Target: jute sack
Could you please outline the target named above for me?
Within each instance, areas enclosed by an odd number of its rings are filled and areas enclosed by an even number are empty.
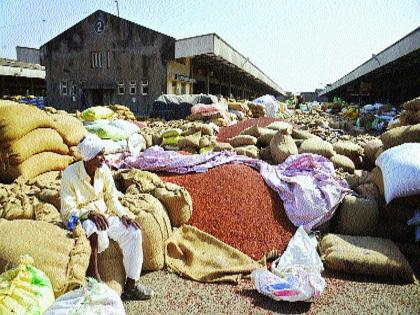
[[[168,215],[166,210],[159,200],[148,194],[143,194],[130,195],[126,194],[122,200],[122,204],[128,208],[134,215],[137,222],[139,222],[142,228],[142,241],[144,259],[143,264],[143,270],[150,271],[159,270],[163,269],[165,264],[164,257],[164,243],[171,234],[172,229]]]
[[[140,134],[144,137],[146,144],[146,148],[148,148],[152,146],[153,146],[153,139],[152,135],[141,132]]]
[[[262,133],[262,128],[258,127],[257,125],[253,125],[253,126],[247,128],[243,130],[240,134],[241,135],[247,135],[252,136],[256,138],[260,137]]]
[[[420,111],[420,97],[418,97],[416,98],[411,100],[404,103],[403,106],[404,109],[414,111]]]
[[[210,138],[207,136],[202,136],[200,139],[199,143],[199,147],[201,148],[209,146],[211,142],[210,143]]]
[[[264,128],[260,128],[261,130],[261,134],[258,138],[257,145],[261,147],[267,147],[271,144],[270,143],[271,140],[278,131],[273,129]]]
[[[255,145],[247,145],[245,146],[235,147],[234,150],[238,155],[242,155],[250,157],[256,159],[260,159],[259,150]]]
[[[189,193],[186,189],[182,187],[172,183],[166,182],[161,188],[157,188],[152,192],[153,196],[157,198],[165,207],[167,210],[172,226],[178,227],[183,224],[187,223],[190,218],[192,214],[192,201],[191,197]]]
[[[360,146],[352,142],[348,141],[339,141],[335,143],[334,142],[333,147],[334,151],[338,154],[343,155],[349,158],[354,162],[361,156],[363,152],[363,148]]]
[[[301,145],[305,140],[301,139],[294,139],[294,141],[298,149],[299,149],[299,148]]]
[[[61,225],[64,227],[60,213],[54,205],[47,203],[39,203],[34,207],[35,211],[35,220],[40,221],[42,221],[57,225]]]
[[[31,219],[35,219],[35,208],[39,202],[35,197],[27,195],[23,193],[19,193],[13,194],[10,191],[7,196],[0,196],[0,217],[8,220]]]
[[[233,149],[233,147],[228,143],[218,142],[215,147],[214,146],[213,152],[220,152],[225,150],[228,151],[232,151]]]
[[[197,132],[201,132],[201,135],[204,135],[213,136],[214,132],[213,128],[210,125],[206,124],[200,124],[196,123],[198,124],[193,124],[192,129],[194,131],[193,133]]]
[[[271,155],[271,151],[270,147],[265,147],[260,150],[260,156],[262,160],[271,162],[273,159]]]
[[[391,203],[382,207],[382,215],[384,219],[389,221],[393,221],[405,224],[406,222],[414,216],[417,209],[417,207],[412,207],[397,203],[393,202],[391,202]],[[416,197],[420,198],[420,195]]]
[[[312,138],[318,138],[317,136],[312,134],[309,132],[305,130],[294,128],[293,127],[292,133],[293,134],[291,134],[294,139],[299,139],[306,140]]]
[[[8,148],[3,148],[0,152],[3,161],[9,161],[10,164],[15,165],[19,164],[35,154],[48,151],[49,152],[54,152],[60,154],[69,154],[69,149],[63,142],[63,140],[56,130],[47,128],[39,128],[31,131],[20,139],[10,142]]]
[[[115,181],[120,184],[124,190],[127,190],[130,186],[135,185],[139,192],[143,193],[147,193],[152,192],[155,188],[160,187],[162,183],[161,179],[157,175],[150,172],[134,169],[129,170],[124,170],[117,172],[114,176]]]
[[[401,144],[413,142],[420,142],[420,123],[415,125],[405,126],[394,128],[383,133],[380,137],[384,145],[384,150]]]
[[[394,279],[408,282],[412,282],[415,280],[412,268],[404,256],[393,242],[387,239],[370,237],[351,236],[335,234],[328,234],[324,236],[319,244],[319,250],[323,261],[326,267],[331,269],[348,273],[370,275],[389,277]]]
[[[209,234],[201,231],[194,227],[187,225],[182,225],[180,228],[176,229],[170,238],[166,241],[165,252],[166,260],[168,269],[184,277],[201,282],[229,282],[238,283],[242,274],[248,274],[257,268],[261,266],[249,257],[238,250],[222,242]]]
[[[268,125],[266,128],[275,130],[279,131],[283,131],[283,134],[291,135],[292,133],[292,125],[286,122],[278,121],[277,121]]]
[[[20,164],[16,165],[1,165],[5,171],[0,173],[0,179],[6,182],[10,182],[20,176],[29,179],[33,178],[45,172],[63,170],[74,160],[73,157],[66,155],[61,155],[56,153],[50,152],[43,152],[32,156]]]
[[[338,210],[337,217],[337,232],[341,234],[355,235],[366,236],[375,234],[376,229],[379,219],[379,212],[377,200],[371,199],[359,198],[354,196],[348,195],[343,200]]]
[[[66,115],[60,114],[58,115],[52,115],[52,117],[55,122],[56,129],[60,135],[61,135],[65,142],[69,146],[76,146],[80,141],[87,133],[87,131],[83,125],[83,123],[77,119],[77,118],[67,114]]]
[[[254,137],[249,135],[240,135],[229,139],[229,142],[234,148],[249,145],[256,145],[257,141],[257,138]]]
[[[379,167],[376,167],[372,170],[371,175],[371,179],[373,183],[377,186],[380,192],[381,196],[384,196],[384,183],[382,173]]]
[[[373,162],[376,160],[376,156],[375,156],[378,151],[383,145],[382,141],[379,139],[375,139],[366,143],[364,147],[364,152],[368,159],[372,162]]]
[[[415,237],[415,230],[414,226],[410,226],[405,223],[407,222],[399,222],[394,219],[392,220],[387,220],[384,218],[378,223],[377,234],[378,237],[382,237],[390,239],[396,242],[408,242],[415,243],[414,235]]]
[[[199,148],[200,146],[200,144],[201,132],[197,132],[189,136],[182,137],[178,142],[178,146],[179,148],[190,147]]]
[[[71,238],[67,231],[52,224],[46,222],[29,220],[17,220],[11,221],[0,219],[0,272],[3,272],[11,264],[18,264],[21,256],[30,253],[34,260],[33,266],[43,271],[50,278],[53,288],[55,296],[57,297],[84,284],[85,280],[85,275],[89,262],[91,250],[89,242],[83,230],[80,225],[77,226]]]
[[[6,105],[1,107],[0,114],[0,142],[7,142],[21,138],[32,130],[38,128],[54,128],[55,126],[54,121],[44,112],[36,107],[22,104],[16,105]]]
[[[329,158],[335,154],[332,144],[329,143],[318,138],[311,138],[304,141],[299,148],[299,153],[309,153],[321,155],[327,158]]]
[[[78,151],[77,146],[72,146],[70,147],[69,148],[69,155],[73,157],[76,160],[74,161],[78,161],[82,160],[82,156],[80,154],[79,149]]]
[[[118,296],[122,294],[126,278],[126,275],[123,263],[123,258],[122,253],[119,247],[118,243],[110,239],[109,242],[109,247],[104,251],[98,255],[98,269],[102,280],[112,289],[117,292]]]
[[[282,133],[286,131],[278,131],[276,135],[272,139],[270,142],[271,155],[274,161],[278,164],[284,162],[289,156],[294,154],[298,154],[298,149],[292,137],[287,134]]]
[[[360,185],[353,189],[357,192],[357,193],[364,197],[368,199],[373,199],[378,201],[382,199],[379,189],[374,183],[370,182],[369,183],[365,183]]]
[[[351,174],[354,173],[355,167],[355,166],[352,160],[346,156],[339,154],[334,154],[330,159],[333,164],[335,168],[340,168],[347,172]]]

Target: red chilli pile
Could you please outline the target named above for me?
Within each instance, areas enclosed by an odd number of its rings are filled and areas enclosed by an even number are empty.
[[[198,173],[182,175],[165,175],[160,177],[164,180],[175,183],[184,187],[189,191],[193,202],[193,214],[188,223],[214,236],[224,242],[240,250],[255,260],[259,260],[270,251],[274,249],[283,252],[296,229],[288,219],[285,213],[282,202],[277,194],[268,187],[258,172],[251,168],[243,165],[227,164],[210,170],[206,173]]]

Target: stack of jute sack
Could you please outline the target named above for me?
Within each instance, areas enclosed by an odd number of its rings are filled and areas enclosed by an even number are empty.
[[[117,117],[117,118],[127,120],[136,120],[136,118],[133,112],[127,107],[122,105],[117,104],[113,105],[107,106],[116,113]]]
[[[62,114],[51,116],[33,106],[1,101],[0,106],[0,166],[1,170],[0,175],[1,182],[10,182],[20,176],[31,178],[48,171],[65,169],[74,159],[68,146],[76,145],[84,134],[84,128],[77,123],[75,118]]]
[[[420,123],[420,97],[411,100],[403,104],[404,111],[401,113],[400,118],[400,122],[401,126],[417,124]]]
[[[251,111],[253,119],[254,118],[266,117],[266,110],[264,105],[251,102],[248,102],[247,104],[250,111]]]

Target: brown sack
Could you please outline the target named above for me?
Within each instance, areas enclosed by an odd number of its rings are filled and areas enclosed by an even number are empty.
[[[87,133],[87,131],[80,120],[72,116],[67,114],[63,115],[62,113],[58,115],[53,115],[52,117],[55,122],[56,129],[63,138],[65,142],[68,146],[74,146],[78,145],[81,140]]]
[[[34,258],[34,267],[44,271],[51,281],[56,298],[57,297],[84,284],[86,271],[88,267],[91,251],[90,245],[81,226],[77,226],[72,236],[65,230],[47,222],[28,220],[17,220],[11,221],[0,219],[0,273],[5,271],[5,268],[11,264],[17,264],[21,256],[29,254]]]
[[[257,138],[247,135],[240,135],[230,139],[229,142],[234,148],[249,145],[256,145],[257,141]]]
[[[304,141],[299,148],[299,152],[300,154],[305,153],[309,153],[321,155],[327,158],[329,158],[335,154],[335,152],[332,145],[328,142],[322,140],[318,138],[311,138]]]
[[[379,213],[377,201],[373,199],[360,198],[353,196],[346,196],[343,200],[338,210],[337,217],[337,232],[341,234],[355,235],[366,236],[375,234],[376,229],[379,219]]]
[[[360,146],[352,142],[348,141],[339,141],[335,143],[334,142],[333,147],[334,151],[338,154],[343,155],[349,158],[354,162],[355,162],[355,164],[358,159],[363,153],[363,148]]]
[[[414,282],[415,278],[412,268],[404,256],[393,242],[387,239],[369,237],[351,236],[335,234],[328,234],[324,236],[319,244],[319,251],[325,266],[333,270],[340,271],[348,273],[381,276],[409,282]]]
[[[228,151],[232,151],[233,149],[233,147],[228,143],[218,142],[215,147],[214,146],[213,152],[220,152],[225,150]]]
[[[330,158],[331,161],[336,169],[340,168],[347,172],[351,174],[354,173],[355,167],[355,166],[352,160],[346,156],[338,154],[336,154]]]
[[[383,133],[380,137],[384,145],[385,150],[392,147],[402,144],[412,142],[420,142],[420,123],[415,125],[405,126],[394,128]]]
[[[384,196],[384,185],[382,173],[379,167],[376,167],[372,170],[371,175],[372,175],[371,178],[372,182],[377,186],[380,192],[381,196]]]
[[[123,257],[120,249],[118,243],[110,239],[109,242],[109,247],[103,252],[98,255],[98,269],[102,280],[112,289],[117,292],[118,295],[121,295],[123,291],[126,278],[126,275],[123,263]]]
[[[367,157],[371,162],[375,162],[376,158],[376,154],[378,151],[383,145],[382,141],[379,139],[375,139],[366,143],[364,147],[364,152]]]
[[[38,128],[31,131],[21,138],[12,142],[8,143],[10,146],[1,150],[1,161],[7,161],[14,166],[21,163],[30,157],[38,153],[45,152],[54,152],[60,154],[68,154],[69,150],[67,146],[63,142],[63,140],[56,130],[47,128]]]
[[[44,112],[34,106],[19,104],[14,105],[7,105],[1,106],[0,115],[0,142],[7,142],[18,139],[22,137],[34,129],[39,128],[54,128],[55,126],[54,121]]]
[[[298,154],[298,149],[293,139],[290,135],[284,134],[283,135],[283,131],[279,131],[272,139],[270,142],[270,148],[272,157],[275,162],[279,164],[285,161],[289,156],[294,154]]]
[[[238,155],[242,155],[250,157],[255,159],[259,159],[260,158],[259,153],[259,149],[254,145],[247,145],[245,146],[235,147],[234,150]]]

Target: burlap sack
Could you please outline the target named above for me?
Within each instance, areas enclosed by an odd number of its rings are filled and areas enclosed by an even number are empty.
[[[34,267],[44,271],[50,279],[53,286],[54,293],[57,297],[84,284],[85,280],[85,274],[88,267],[91,251],[89,242],[84,233],[80,225],[74,230],[73,237],[69,237],[69,233],[65,230],[47,222],[28,220],[17,220],[11,221],[0,219],[0,272],[3,272],[8,267],[19,262],[20,256],[30,254],[34,259]]]
[[[8,161],[11,165],[16,165],[21,163],[33,155],[43,152],[54,152],[60,154],[68,154],[69,150],[67,146],[63,142],[63,140],[56,130],[47,128],[39,128],[31,131],[20,139],[8,143],[9,146],[0,150],[1,161]]]
[[[372,170],[371,175],[371,179],[373,183],[377,186],[380,192],[381,196],[384,196],[384,183],[382,173],[379,167],[376,167]]]
[[[182,137],[178,142],[178,146],[179,148],[190,147],[199,148],[200,146],[200,144],[201,132],[197,132],[189,136]]]
[[[276,121],[266,126],[266,128],[275,130],[279,131],[283,131],[283,134],[287,135],[291,135],[292,133],[292,125],[286,122],[280,121]]]
[[[245,146],[235,147],[234,150],[238,155],[242,155],[250,157],[256,159],[260,159],[259,150],[255,145],[247,145]]]
[[[300,129],[294,128],[293,127],[292,133],[293,134],[291,134],[294,139],[301,139],[306,140],[312,138],[318,138],[317,136],[312,134],[308,131]]]
[[[283,132],[289,132],[287,131],[278,131],[276,135],[272,139],[270,142],[271,155],[274,161],[279,164],[285,161],[289,156],[294,154],[298,154],[298,149],[292,137],[287,134],[283,134]]]
[[[78,151],[77,146],[73,146],[69,147],[69,155],[73,157],[75,161],[79,161],[82,160],[82,156],[80,154],[79,149]]]
[[[225,150],[228,151],[232,151],[233,149],[233,147],[228,143],[218,142],[215,147],[214,146],[213,152],[220,152]]]
[[[162,185],[161,179],[157,175],[150,172],[143,171],[136,169],[129,170],[123,170],[115,173],[114,177],[116,184],[120,184],[122,186],[122,190],[126,190],[133,185],[138,188],[138,191],[142,193],[148,193],[152,191],[156,188]]]
[[[305,140],[303,139],[294,139],[294,141],[298,149],[299,149],[299,148],[301,145]]]
[[[367,158],[372,162],[374,162],[376,159],[376,154],[378,151],[383,145],[382,141],[379,139],[375,139],[366,143],[364,147],[364,153]]]
[[[152,135],[144,133],[142,133],[140,134],[144,137],[146,144],[146,148],[148,148],[152,146],[153,146],[153,139]]]
[[[258,139],[257,144],[260,147],[267,147],[271,144],[270,143],[271,140],[278,131],[273,129],[264,128],[260,128],[261,134]]]
[[[199,147],[201,148],[209,146],[211,142],[209,137],[207,136],[202,136],[200,139],[199,143]]]
[[[61,155],[56,153],[48,152],[43,152],[32,156],[20,164],[16,165],[12,165],[0,164],[0,166],[4,171],[0,173],[0,180],[6,182],[10,182],[20,176],[29,179],[33,178],[45,172],[57,170],[63,170],[74,160],[73,157],[66,155]]]
[[[222,242],[209,234],[201,231],[194,227],[186,225],[182,225],[181,227],[175,230],[173,234],[166,243],[165,249],[165,253],[168,269],[182,276],[201,282],[229,282],[238,283],[242,274],[248,274],[257,268],[262,266],[238,250]]]
[[[379,189],[374,183],[370,182],[369,183],[365,183],[360,185],[353,189],[356,191],[356,192],[365,198],[370,199],[374,199],[378,201],[383,199],[380,193]]]
[[[35,220],[40,221],[42,221],[57,225],[61,225],[64,227],[60,213],[54,205],[47,203],[38,203],[34,208]]]
[[[109,242],[109,247],[103,252],[98,255],[98,269],[102,280],[112,289],[117,292],[118,296],[122,294],[126,278],[125,269],[124,269],[122,252],[119,247],[118,243],[110,239]]]
[[[0,217],[8,220],[29,219],[35,219],[35,208],[39,203],[38,199],[33,196],[28,196],[27,194],[18,192],[19,193],[13,193],[10,191],[0,197]]]
[[[229,142],[234,148],[249,145],[256,145],[257,141],[257,138],[254,137],[249,135],[240,135],[229,139]]]
[[[354,196],[348,195],[343,200],[337,212],[337,232],[341,234],[355,235],[364,236],[375,235],[376,229],[379,219],[379,213],[378,204],[375,199],[371,199],[359,198]]]
[[[380,276],[388,277],[408,282],[414,282],[414,277],[413,270],[404,256],[393,242],[387,239],[368,237],[352,236],[333,234],[326,234],[319,244],[319,250],[325,266],[330,269],[349,273]]]
[[[402,204],[397,202],[397,203],[393,201],[389,204],[382,207],[382,212],[381,213],[383,218],[388,221],[392,221],[401,223],[406,224],[406,222],[414,216],[417,209],[417,207],[414,207],[407,205]],[[420,196],[416,197],[420,198]],[[399,200],[394,200],[397,201]]]
[[[321,155],[327,158],[329,158],[335,154],[332,144],[329,143],[318,138],[311,138],[304,141],[299,148],[299,153],[309,153]]]
[[[348,141],[339,141],[335,143],[334,142],[333,147],[334,151],[338,154],[343,155],[349,158],[355,163],[358,159],[363,153],[363,148],[360,146],[352,142]]]
[[[403,106],[404,109],[414,111],[420,111],[420,97],[418,97],[416,98],[411,100],[404,103]]]
[[[375,156],[375,160],[384,152],[384,148],[383,146],[381,147],[376,151]]]
[[[408,242],[415,243],[414,235],[415,237],[415,230],[414,226],[409,226],[404,222],[399,222],[394,219],[390,221],[384,218],[378,223],[377,232],[377,236],[389,239],[396,242]]]
[[[196,123],[195,125],[194,123],[192,127],[193,133],[197,132],[201,132],[201,135],[206,135],[213,136],[214,132],[213,128],[210,125],[206,124],[200,124]]]
[[[68,115],[59,115],[51,115],[55,123],[56,129],[60,135],[61,135],[65,142],[69,146],[76,146],[80,141],[87,133],[87,131],[83,125],[83,123],[75,117]]]
[[[257,125],[253,125],[253,126],[247,128],[243,130],[240,134],[241,135],[247,135],[252,136],[256,138],[260,137],[262,133],[262,128],[258,127]]]
[[[261,159],[265,161],[272,162],[273,160],[272,156],[271,155],[271,149],[268,145],[268,147],[262,148],[260,151],[260,155]]]
[[[420,123],[417,118],[417,113],[416,111],[406,110],[400,114],[400,118],[399,118],[401,125],[402,126],[411,125],[415,124]]]
[[[346,156],[339,154],[334,154],[330,159],[336,169],[340,168],[347,172],[351,174],[354,173],[355,167],[355,166],[352,160]]]
[[[384,150],[401,144],[413,142],[420,142],[420,123],[415,125],[405,126],[394,128],[383,133],[380,137],[384,145]]]
[[[177,227],[188,222],[192,214],[193,207],[192,206],[192,201],[191,197],[189,193],[186,189],[182,187],[172,183],[166,182],[161,188],[157,188],[152,192],[153,196],[157,198],[165,207],[167,210],[172,226]]]
[[[149,271],[160,270],[165,266],[164,256],[164,243],[170,235],[172,230],[169,217],[164,207],[158,199],[148,194],[140,194],[130,195],[126,194],[122,199],[122,204],[130,210],[135,215],[135,220],[141,224],[143,243],[142,241],[144,259],[143,266],[143,270]]]
[[[1,107],[0,114],[0,142],[7,142],[18,139],[24,136],[34,129],[39,128],[54,128],[55,126],[54,121],[44,112],[34,106],[19,104],[17,105],[6,105]]]

